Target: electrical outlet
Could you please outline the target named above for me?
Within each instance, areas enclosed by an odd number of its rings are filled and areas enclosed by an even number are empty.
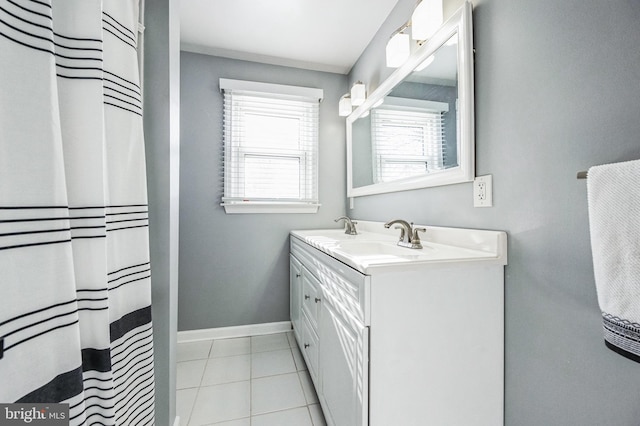
[[[474,207],[492,207],[492,175],[478,176],[474,180],[473,193]]]

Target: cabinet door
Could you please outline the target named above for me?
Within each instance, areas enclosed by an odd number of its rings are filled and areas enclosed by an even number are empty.
[[[311,325],[314,330],[317,328],[319,307],[321,300],[320,293],[321,295],[320,282],[313,276],[309,270],[302,266],[302,308],[307,314]]]
[[[294,333],[298,341],[302,339],[301,330],[302,289],[302,265],[294,256],[290,256],[290,318],[294,329]]]
[[[335,426],[358,426],[367,425],[368,397],[368,329],[360,322],[349,315],[337,310],[331,297],[325,294],[320,309],[318,334],[320,343],[319,352],[319,371],[322,394],[325,404],[328,423]]]
[[[308,370],[310,375],[313,380],[314,384],[318,384],[318,338],[314,330],[311,326],[305,313],[302,314],[302,340],[300,340],[302,353],[307,364]],[[316,387],[316,392],[320,393],[321,389]]]

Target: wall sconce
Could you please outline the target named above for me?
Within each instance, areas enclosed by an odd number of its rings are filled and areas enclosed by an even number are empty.
[[[366,87],[364,83],[358,80],[352,87],[349,93],[347,93],[340,98],[338,108],[338,112],[339,116],[345,117],[350,115],[354,107],[358,106],[363,104],[366,99]]]
[[[410,39],[409,35],[403,32],[408,28],[408,24],[402,27],[391,37],[386,46],[386,63],[387,67],[392,67],[396,68],[401,66],[410,56]]]
[[[443,11],[442,0],[422,0],[415,8],[411,18],[412,39],[423,41],[429,39],[443,23]]]
[[[352,87],[350,92],[351,102],[351,106],[358,106],[364,103],[366,99],[366,89],[365,84],[358,80]]]
[[[411,39],[423,42],[431,37],[443,23],[443,13],[442,0],[422,0],[414,10],[410,21],[405,24],[393,34],[386,47],[386,61],[387,67],[400,67],[409,58],[411,51]],[[411,38],[407,33],[410,26],[411,32]]]
[[[338,112],[340,117],[345,117],[350,115],[352,111],[352,102],[350,96],[350,94],[345,94],[340,98],[339,105],[339,110]]]

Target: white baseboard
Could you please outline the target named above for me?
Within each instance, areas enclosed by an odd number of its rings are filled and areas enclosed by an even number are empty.
[[[291,321],[284,321],[282,322],[266,323],[238,326],[182,331],[178,332],[177,343],[192,342],[206,340],[243,337],[279,333],[286,332],[291,330]]]

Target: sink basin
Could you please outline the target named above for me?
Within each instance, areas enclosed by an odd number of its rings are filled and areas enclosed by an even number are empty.
[[[370,241],[346,241],[338,243],[334,248],[335,251],[339,251],[352,256],[380,256],[384,257],[393,256],[404,258],[416,259],[427,256],[427,251],[431,248],[427,247],[422,249],[411,249],[398,246],[396,243],[392,242]]]
[[[387,265],[410,262],[414,263],[439,261],[440,262],[495,258],[495,254],[478,251],[464,248],[424,242],[422,249],[414,249],[398,246],[396,241],[344,241],[328,249],[335,256],[354,262],[366,267],[378,265]]]

